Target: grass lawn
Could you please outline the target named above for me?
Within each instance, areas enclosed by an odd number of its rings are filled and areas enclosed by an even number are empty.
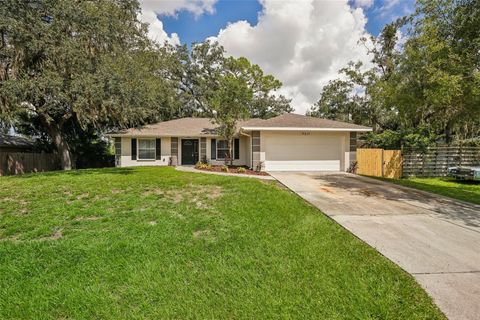
[[[0,319],[153,319],[167,318],[184,319],[247,319],[288,318],[345,319],[444,319],[429,297],[409,275],[298,197],[272,183],[252,179],[179,172],[171,168],[76,170],[69,173],[52,173],[0,178]]]
[[[469,202],[476,204],[480,204],[480,182],[476,181],[460,181],[450,178],[411,178],[407,179],[399,179],[401,180],[385,179],[385,180],[393,183],[426,191]]]

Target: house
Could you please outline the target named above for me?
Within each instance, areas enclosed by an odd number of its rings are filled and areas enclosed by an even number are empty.
[[[239,122],[233,148],[233,164],[247,166],[257,170],[274,171],[346,171],[355,158],[357,133],[371,131],[369,127],[295,114],[285,114],[269,119],[254,119]],[[108,135],[115,138],[116,165],[122,167],[151,165],[193,165],[199,161],[203,161],[214,164],[224,164],[225,157],[228,153],[228,143],[216,134],[216,125],[208,118],[184,118],[158,123],[139,128],[133,128]]]
[[[33,152],[35,148],[35,140],[16,135],[11,135],[0,133],[0,152],[8,152],[12,153],[21,152]]]

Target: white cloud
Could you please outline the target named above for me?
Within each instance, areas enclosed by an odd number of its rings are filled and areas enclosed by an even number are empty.
[[[160,43],[167,41],[173,45],[180,44],[180,40],[176,32],[169,35],[164,30],[162,21],[158,19],[158,15],[168,15],[173,16],[180,11],[183,10],[189,11],[198,16],[204,13],[214,13],[214,6],[217,0],[140,0],[140,3],[142,10],[140,17],[141,21],[144,22],[149,23],[149,37],[154,40]]]
[[[210,39],[217,40],[224,46],[228,54],[235,56],[244,56],[253,62],[260,65],[266,72],[272,74],[282,81],[284,85],[280,92],[293,99],[292,105],[298,112],[303,113],[318,99],[323,86],[330,80],[338,77],[338,70],[346,65],[349,60],[362,61],[368,65],[369,60],[365,48],[357,44],[360,37],[368,35],[365,30],[366,19],[362,8],[352,8],[346,0],[327,1],[305,0],[286,0],[282,1],[274,0],[262,0],[263,10],[260,14],[257,25],[253,26],[245,21],[239,21],[231,24],[219,32],[218,36]]]
[[[401,3],[400,0],[385,0],[385,1],[382,6],[381,6],[375,9],[380,18],[392,20],[399,17],[398,14],[398,10],[396,10],[399,4]],[[403,1],[406,2],[408,1]]]
[[[354,0],[354,2],[353,2],[355,7],[369,8],[370,7],[374,4],[374,0]]]

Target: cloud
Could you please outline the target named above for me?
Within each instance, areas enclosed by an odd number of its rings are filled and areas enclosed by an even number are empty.
[[[404,15],[408,15],[412,13],[413,8],[415,4],[415,0],[385,0],[383,4],[375,9],[375,14],[377,14],[379,18],[392,21]]]
[[[328,1],[300,0],[294,1],[262,0],[263,9],[259,16],[257,25],[253,26],[245,21],[240,21],[230,24],[215,37],[209,39],[219,41],[225,48],[227,53],[234,56],[243,56],[262,67],[266,73],[272,74],[284,83],[281,93],[293,99],[291,104],[297,112],[304,113],[319,97],[323,86],[330,80],[338,77],[338,70],[345,66],[349,60],[360,61],[369,64],[366,49],[356,43],[360,38],[368,35],[365,30],[366,18],[362,8],[352,8],[347,0]]]
[[[162,21],[157,16],[166,15],[175,16],[180,11],[184,10],[192,12],[197,16],[199,16],[204,13],[214,13],[215,9],[214,6],[217,0],[140,0],[140,4],[142,9],[140,17],[141,21],[149,24],[149,37],[157,42],[162,43],[166,41],[175,45],[180,44],[180,40],[176,32],[169,35],[164,30]]]
[[[355,7],[369,8],[374,4],[374,0],[354,0],[353,3]]]

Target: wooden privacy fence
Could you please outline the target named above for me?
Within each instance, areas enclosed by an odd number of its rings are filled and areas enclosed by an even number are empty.
[[[367,149],[357,149],[357,173],[362,175],[382,177],[398,179],[402,177],[402,154],[400,150]]]
[[[418,153],[413,152],[404,155],[403,168],[403,176],[436,177],[446,176],[448,167],[457,166],[476,166],[480,165],[480,147],[445,146],[434,147],[428,148],[426,152]]]
[[[22,153],[0,152],[0,176],[21,174],[25,173],[36,172],[51,171],[60,169],[60,165],[58,157],[56,154],[48,153]]]

